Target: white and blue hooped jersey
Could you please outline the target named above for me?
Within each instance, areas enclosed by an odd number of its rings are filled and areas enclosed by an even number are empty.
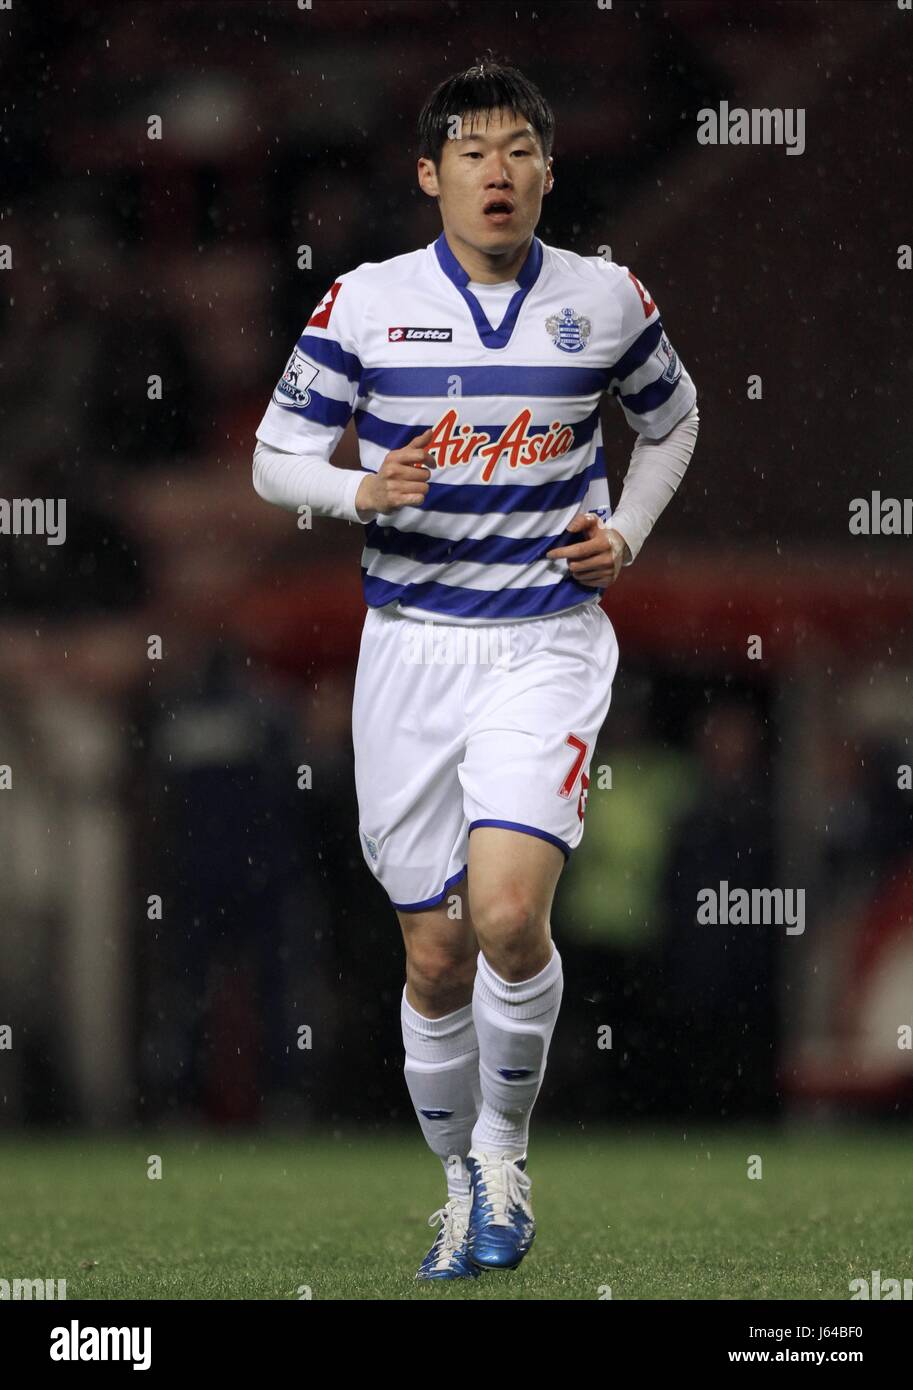
[[[407,616],[460,623],[497,623],[544,617],[599,599],[602,590],[581,584],[570,575],[566,559],[547,560],[547,550],[582,538],[564,531],[579,510],[612,515],[599,422],[599,400],[606,390],[617,397],[632,429],[653,439],[663,436],[693,407],[696,389],[665,334],[659,310],[646,289],[625,266],[549,246],[534,238],[500,323],[493,327],[442,233],[434,244],[380,263],[365,263],[335,280],[304,329],[256,433],[259,439],[279,449],[329,459],[353,414],[363,469],[377,472],[387,454],[431,427],[429,492],[421,505],[407,506],[366,524],[361,576],[368,607],[394,605]],[[477,287],[490,305],[496,286]]]

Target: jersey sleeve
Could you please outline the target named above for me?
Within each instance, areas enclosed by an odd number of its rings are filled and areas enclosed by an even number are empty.
[[[628,423],[633,430],[651,439],[662,438],[690,411],[696,400],[696,387],[666,334],[658,307],[647,289],[626,266],[614,266],[618,276],[617,290],[621,307],[621,334],[619,355],[610,369],[609,393],[617,397]]]
[[[357,332],[359,317],[357,284],[350,273],[336,280],[315,308],[295,346],[255,434],[258,440],[279,449],[329,460],[351,418],[356,401],[361,370]]]

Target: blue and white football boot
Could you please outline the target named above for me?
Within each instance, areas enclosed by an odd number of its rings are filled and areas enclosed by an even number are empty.
[[[514,1162],[503,1155],[471,1150],[467,1159],[472,1197],[467,1246],[469,1256],[473,1263],[484,1269],[513,1269],[518,1266],[531,1247],[535,1236],[535,1224],[529,1200],[531,1181],[525,1172],[526,1156]]]
[[[416,1280],[476,1278],[482,1273],[469,1259],[466,1246],[468,1226],[472,1197],[468,1195],[461,1197],[451,1197],[446,1204],[429,1218],[429,1226],[440,1220],[440,1229],[432,1246],[423,1260],[416,1275]]]

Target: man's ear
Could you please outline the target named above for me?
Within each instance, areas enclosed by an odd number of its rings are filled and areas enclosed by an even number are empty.
[[[553,156],[549,156],[546,162],[546,178],[544,190],[544,194],[548,194],[552,190],[554,183]]]
[[[440,194],[438,184],[436,166],[432,160],[422,157],[417,161],[417,177],[420,188],[428,197],[439,198]]]

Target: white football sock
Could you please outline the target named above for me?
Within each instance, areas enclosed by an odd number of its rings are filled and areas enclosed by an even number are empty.
[[[472,1133],[472,1150],[502,1155],[515,1161],[526,1153],[530,1116],[544,1076],[549,1045],[561,1002],[563,983],[561,958],[555,947],[550,960],[540,973],[528,980],[513,983],[502,980],[479,953],[472,1008],[480,1052],[481,1111]]]
[[[404,988],[401,1010],[402,1033],[406,1055],[405,1078],[420,1126],[430,1149],[441,1159],[447,1176],[448,1196],[466,1196],[469,1191],[468,1171],[465,1162],[481,1101],[479,1078],[479,1054],[471,1003],[439,1019],[429,1019],[419,1014],[407,1001]]]

